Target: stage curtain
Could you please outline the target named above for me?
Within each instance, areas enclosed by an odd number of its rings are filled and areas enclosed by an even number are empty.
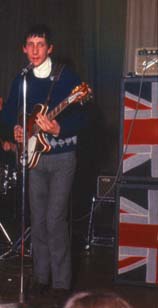
[[[97,145],[93,146],[93,153],[97,151],[97,157],[95,161],[98,166],[99,173],[103,172],[109,174],[114,173],[117,166],[119,132],[118,128],[119,124],[119,111],[120,83],[123,72],[123,66],[125,43],[126,9],[126,0],[85,0],[71,0],[67,1],[63,0],[13,0],[0,1],[0,37],[1,41],[0,74],[0,94],[4,99],[5,103],[10,88],[11,82],[14,77],[26,64],[25,58],[22,52],[23,35],[28,27],[34,23],[45,23],[49,25],[53,32],[54,49],[52,54],[58,57],[64,62],[72,65],[82,78],[82,80],[86,82],[92,87],[95,105],[98,111],[94,113],[94,134],[91,133],[93,140],[97,139]]]
[[[134,72],[135,53],[135,49],[137,48],[154,47],[158,47],[158,0],[127,0],[127,5],[126,28],[126,45],[125,54],[124,73],[126,74],[129,72]]]

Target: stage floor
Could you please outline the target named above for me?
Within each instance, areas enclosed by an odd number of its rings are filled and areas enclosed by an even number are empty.
[[[125,285],[119,285],[114,282],[114,251],[113,247],[97,246],[93,246],[90,251],[85,250],[84,247],[76,247],[77,243],[76,241],[72,251],[73,277],[73,287],[74,291],[94,289],[101,289],[106,291],[115,292],[123,297],[131,303],[135,308],[154,308],[158,307],[158,290],[156,287]],[[5,303],[17,303],[19,300],[21,281],[21,257],[13,253],[9,257],[0,259],[0,307],[11,307],[9,306],[4,306]],[[30,281],[32,276],[32,256],[28,253],[24,258],[24,289],[28,287]],[[38,298],[31,303],[27,303],[28,307],[49,308],[53,308],[53,298],[48,296],[45,298]]]
[[[82,221],[72,224],[70,231],[72,240],[72,258],[73,280],[72,286],[74,292],[81,290],[101,289],[110,292],[114,292],[122,296],[136,308],[158,308],[158,290],[157,286],[152,287],[147,285],[143,286],[115,283],[114,279],[115,265],[114,255],[115,249],[115,244],[92,245],[89,251],[86,248],[86,240],[88,221],[86,221],[84,227]],[[20,254],[21,244],[19,235],[20,231],[19,218],[15,210],[14,201],[14,194],[9,196],[9,200],[5,197],[1,196],[1,207],[0,205],[1,218],[0,222],[5,229],[0,228],[0,308],[12,308],[12,306],[7,306],[7,303],[19,303],[21,280],[21,259]],[[30,227],[28,227],[25,232],[25,246],[24,269],[24,290],[28,288],[32,279],[32,256],[30,238]],[[48,297],[38,298],[32,303],[29,303],[27,307],[37,308],[54,308],[52,296]],[[9,241],[10,234],[12,243]],[[7,234],[4,233],[6,230]]]

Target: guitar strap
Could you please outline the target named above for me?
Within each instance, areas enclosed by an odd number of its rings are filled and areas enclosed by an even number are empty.
[[[55,64],[52,64],[52,69],[50,74],[51,86],[50,86],[48,94],[46,100],[44,104],[47,105],[49,105],[51,99],[51,95],[53,88],[55,84],[60,78],[62,72],[65,65],[57,63],[53,63]],[[16,151],[16,162],[17,166],[19,165],[18,162],[19,161],[18,156],[18,151]],[[18,107],[20,104],[19,105],[20,100],[20,88],[19,86],[18,102]],[[17,123],[19,123],[19,112],[17,115]],[[18,145],[17,143],[17,147],[18,149]]]
[[[51,94],[55,84],[60,78],[62,72],[65,65],[57,63],[54,63],[52,66],[52,70],[50,76],[50,80],[52,81],[48,94],[46,99],[45,104],[49,105],[51,98]]]
[[[62,72],[65,65],[63,64],[58,63],[54,63],[53,65],[52,63],[52,69],[50,75],[50,79],[52,82],[47,96],[46,100],[44,104],[49,105],[51,97],[51,95],[53,88],[55,84],[60,78]],[[18,98],[18,106],[20,106],[20,95],[22,88],[21,89],[22,85],[21,83],[19,87]],[[19,122],[19,118],[20,110],[17,115],[17,123]],[[18,108],[19,110],[19,107]]]

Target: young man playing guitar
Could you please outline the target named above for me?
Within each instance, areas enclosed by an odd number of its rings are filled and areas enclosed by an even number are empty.
[[[33,273],[35,283],[31,292],[32,296],[44,295],[50,282],[51,275],[51,285],[54,296],[67,293],[71,286],[71,266],[70,245],[67,220],[68,201],[71,190],[75,172],[76,164],[76,158],[77,136],[80,130],[84,129],[87,125],[87,108],[76,102],[89,93],[89,89],[82,84],[79,77],[65,66],[56,66],[50,56],[53,51],[53,46],[50,31],[45,25],[35,25],[26,34],[23,46],[23,51],[26,55],[30,64],[30,69],[27,74],[27,113],[32,116],[28,134],[29,140],[33,147],[29,165],[29,188],[31,219],[31,231],[33,250]],[[4,112],[4,117],[14,129],[14,135],[16,142],[20,145],[23,139],[23,130],[22,125],[17,122],[17,115],[19,115],[22,109],[22,99],[23,95],[22,86],[23,75],[19,73],[13,82],[8,100],[5,105]],[[51,113],[53,109],[53,114],[57,115],[55,120]],[[35,133],[33,133],[36,126]]]

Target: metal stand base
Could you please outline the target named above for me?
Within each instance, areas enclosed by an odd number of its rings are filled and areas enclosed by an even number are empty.
[[[0,228],[2,231],[5,237],[9,243],[11,246],[12,244],[12,243],[11,239],[8,234],[6,230],[2,224],[1,222],[0,224]]]
[[[112,234],[101,236],[96,236],[94,233],[94,219],[95,207],[97,202],[109,204],[111,206],[115,204],[115,199],[113,198],[97,198],[93,197],[92,200],[91,209],[90,214],[88,227],[87,242],[85,246],[85,250],[90,250],[91,246],[98,246],[113,247],[114,243],[114,235]],[[106,206],[108,206],[107,204]]]
[[[0,228],[2,231],[6,239],[7,239],[8,245],[7,247],[8,249],[0,255],[0,261],[5,259],[8,258],[13,258],[15,256],[20,255],[21,243],[21,236],[14,244],[12,241],[4,227],[0,222]],[[25,243],[30,237],[31,235],[31,228],[29,227],[27,227],[24,232],[24,239]],[[29,248],[27,250],[25,246],[25,249],[24,256],[32,256],[32,245],[30,240]]]
[[[0,302],[0,308],[34,308],[28,304],[22,303],[3,303],[1,304]]]

